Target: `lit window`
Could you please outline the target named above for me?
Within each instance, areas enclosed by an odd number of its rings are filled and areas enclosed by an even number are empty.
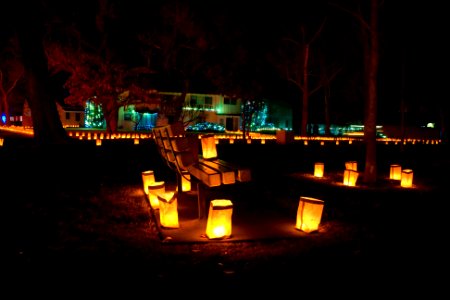
[[[124,120],[127,121],[131,121],[132,119],[132,114],[128,112],[125,112],[124,115]]]
[[[195,107],[197,104],[197,97],[193,95],[190,97],[190,105],[191,107]]]
[[[237,99],[235,98],[224,98],[224,104],[229,105],[236,105],[237,103]]]

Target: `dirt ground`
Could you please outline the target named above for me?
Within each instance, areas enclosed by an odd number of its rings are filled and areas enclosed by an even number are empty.
[[[350,159],[363,163],[362,145],[349,145],[344,148],[291,145],[219,145],[219,155],[226,159],[250,165],[255,178],[250,188],[238,190],[240,205],[246,206],[248,214],[270,211],[294,215],[300,194],[323,199],[326,203],[319,231],[299,238],[279,237],[241,241],[174,243],[163,242],[141,191],[140,172],[149,169],[155,170],[161,179],[174,183],[173,173],[162,163],[150,140],[135,146],[125,140],[97,147],[93,144],[78,144],[65,147],[38,148],[16,144],[0,148],[0,156],[2,167],[2,201],[4,205],[4,266],[13,281],[55,281],[71,287],[103,287],[97,282],[104,279],[117,288],[144,281],[152,288],[188,285],[193,293],[198,289],[212,287],[223,292],[242,290],[263,292],[272,288],[281,291],[300,291],[301,286],[340,284],[336,294],[356,294],[355,286],[376,292],[390,288],[400,293],[413,288],[439,286],[442,280],[435,271],[444,271],[447,257],[444,190],[448,177],[445,171],[448,166],[447,145],[411,147],[402,152],[392,147],[379,147],[379,179],[378,185],[350,188],[337,184],[342,163]],[[404,190],[386,178],[389,163],[403,163],[414,169],[415,188]],[[328,180],[316,180],[310,175],[314,161],[325,161]],[[135,291],[145,289],[139,284]]]

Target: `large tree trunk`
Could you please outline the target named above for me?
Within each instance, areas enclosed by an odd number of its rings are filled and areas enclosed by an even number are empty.
[[[8,125],[10,125],[11,121],[10,123],[10,110],[7,96],[5,96],[4,109],[5,116],[6,120],[5,124]]]
[[[48,144],[59,143],[67,141],[67,136],[60,120],[55,101],[50,91],[49,80],[49,74],[47,58],[44,49],[43,42],[44,26],[43,21],[38,19],[41,13],[38,7],[34,7],[39,3],[30,2],[28,7],[21,12],[24,19],[17,20],[17,30],[19,43],[22,53],[22,57],[25,73],[25,78],[27,82],[28,96],[28,102],[31,110],[35,141],[39,144]]]
[[[401,141],[400,148],[403,153],[404,148],[405,132],[405,119],[406,113],[405,92],[404,94],[405,86],[405,63],[404,52],[403,55],[402,61],[401,82],[401,86],[400,113],[400,121]]]
[[[309,51],[309,47],[308,43],[305,47],[304,56],[303,80],[303,86],[302,93],[303,91],[302,114],[301,135],[303,136],[307,136],[308,114],[309,95],[308,80],[309,75],[308,73]]]
[[[329,98],[331,93],[330,92],[330,87],[328,84],[324,89],[324,105],[325,125],[325,134],[326,136],[330,136],[331,135],[331,131],[330,129],[331,125],[330,114],[330,107]]]
[[[378,45],[378,0],[371,0],[370,15],[369,42],[370,42],[369,49],[369,64],[367,69],[368,75],[368,79],[365,120],[364,125],[364,135],[366,146],[366,151],[364,177],[364,182],[371,184],[376,182],[377,178],[377,168],[376,145],[376,132],[377,110],[377,80],[379,60]]]
[[[106,127],[106,131],[111,134],[116,133],[118,129],[118,112],[119,108],[117,103],[113,102],[115,101],[114,97],[109,97],[113,99],[102,101],[103,105],[102,104],[104,119],[105,117]]]
[[[181,119],[183,111],[183,107],[185,106],[186,102],[186,97],[189,90],[189,82],[185,80],[184,88],[181,95],[180,96],[175,98],[175,103],[173,103],[174,107],[173,123],[180,122],[185,121]]]
[[[106,129],[107,133],[108,133],[112,134],[117,133],[118,119],[113,113],[108,114],[106,113],[105,112]]]

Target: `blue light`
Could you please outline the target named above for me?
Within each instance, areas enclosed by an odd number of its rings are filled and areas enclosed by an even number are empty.
[[[186,128],[187,131],[193,131],[212,132],[225,132],[225,128],[221,125],[215,123],[207,122],[201,122],[194,125],[191,125]]]
[[[4,112],[1,117],[2,123],[5,124],[6,124],[6,115]]]

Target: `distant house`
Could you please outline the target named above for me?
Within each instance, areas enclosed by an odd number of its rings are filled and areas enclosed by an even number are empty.
[[[64,128],[71,127],[77,128],[80,127],[84,127],[84,118],[85,112],[83,108],[82,107],[68,106],[63,106],[58,103],[57,102],[57,107],[58,111],[62,124]]]
[[[183,120],[185,124],[193,124],[201,122],[215,123],[221,125],[228,131],[240,131],[242,120],[241,112],[242,108],[242,103],[241,99],[224,95],[216,94],[187,93],[183,110]],[[138,102],[120,107],[118,111],[118,120],[117,129],[125,131],[132,131],[151,130],[152,128],[165,122],[172,122],[171,117],[174,112],[168,112],[164,117],[160,112],[160,106],[157,104],[151,104]],[[103,129],[106,127],[101,106],[94,103],[88,100],[85,108],[64,106],[57,103],[57,108],[63,127],[99,128]],[[269,111],[267,119],[272,125],[281,128],[292,127],[292,115],[290,110],[275,104],[269,104]],[[25,127],[32,127],[31,111],[26,101],[24,102],[22,124]],[[175,97],[179,97],[183,93],[171,92],[158,92],[161,101],[171,103]]]
[[[241,120],[241,100],[239,99],[217,94],[210,94],[188,93],[186,96],[186,100],[183,109],[184,122],[195,120],[195,122],[205,122],[216,123],[224,126],[226,130],[232,131],[236,131],[239,129]],[[163,101],[172,101],[170,99],[181,95],[181,93],[164,92],[160,92]]]
[[[56,103],[59,116],[62,124],[64,128],[71,127],[76,128],[80,127],[84,127],[84,110],[82,107],[78,107],[62,106],[60,103]],[[25,101],[23,106],[22,127],[29,128],[33,127],[31,110],[29,106],[27,101]]]
[[[187,93],[183,110],[183,122],[191,125],[202,122],[214,123],[222,126],[228,131],[237,131],[241,128],[242,122],[242,103],[241,99],[218,94]],[[140,103],[123,106],[119,109],[118,124],[119,129],[128,131],[141,130],[148,130],[165,122],[172,122],[172,116],[173,112],[168,111],[166,116],[158,115],[160,109],[159,105],[150,105],[145,109],[139,106],[145,105]],[[285,102],[265,100],[268,105],[267,115],[264,116],[265,122],[270,128],[280,128],[288,130],[292,130],[292,110]],[[182,95],[182,93],[176,92],[159,92],[162,102],[169,103],[175,101],[174,98]]]
[[[188,93],[183,108],[183,121],[186,123],[190,121],[194,123],[201,122],[207,122],[220,124],[230,131],[235,131],[239,129],[241,116],[241,100],[221,95],[215,94]],[[143,109],[141,104],[133,104],[124,106],[119,109],[118,122],[118,128],[125,131],[136,130],[149,130],[154,127],[164,118],[166,122],[170,122],[171,112],[166,116],[158,116],[158,112],[160,108],[158,105],[151,105]],[[169,103],[173,101],[175,97],[179,97],[183,93],[169,92],[159,92],[162,101]]]

